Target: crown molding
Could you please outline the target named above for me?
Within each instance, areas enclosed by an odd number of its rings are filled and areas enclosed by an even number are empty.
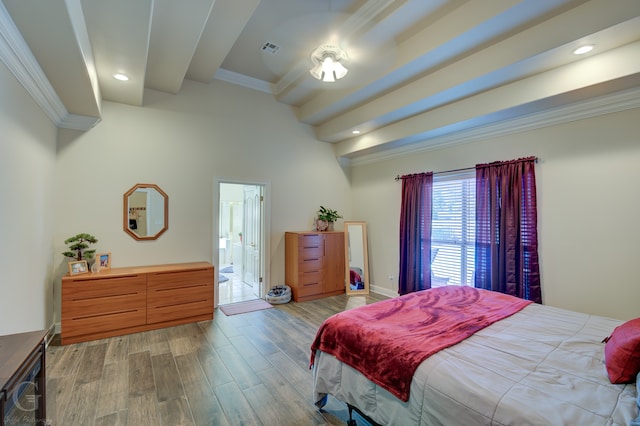
[[[553,108],[519,117],[427,139],[417,143],[351,158],[338,157],[339,163],[344,167],[371,164],[416,153],[438,149],[450,146],[468,143],[551,126],[622,111],[640,107],[640,88],[633,88],[570,104]]]
[[[219,68],[214,75],[214,79],[217,79],[248,88],[261,91],[268,94],[275,95],[273,85],[265,81],[254,78],[238,73],[221,68]]]
[[[394,4],[397,0],[368,0],[355,12],[349,15],[345,21],[341,26],[340,34],[346,35],[346,37],[360,36],[368,25],[372,22],[388,8]]]
[[[53,123],[58,127],[86,131],[95,126],[101,119],[97,117],[83,116],[69,113],[53,88],[46,76],[9,14],[4,5],[0,1],[0,59]]]
[[[53,88],[9,14],[2,2],[0,2],[0,59],[40,107],[52,122],[58,127],[65,127],[80,130],[87,130],[94,126],[100,119],[92,117],[84,118],[69,114],[62,102]]]

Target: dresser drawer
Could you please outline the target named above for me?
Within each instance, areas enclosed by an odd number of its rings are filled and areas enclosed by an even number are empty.
[[[65,280],[62,286],[62,303],[61,318],[96,316],[111,313],[115,311],[143,308],[146,306],[146,275],[127,275],[129,276],[109,277],[91,280]]]
[[[322,282],[317,280],[306,283],[299,283],[297,290],[297,297],[301,297],[319,294],[322,292]]]
[[[128,328],[145,324],[146,320],[146,277],[142,275],[132,275],[128,276],[110,277],[89,280],[65,280],[62,287],[61,334],[66,338],[88,334],[98,333]]]
[[[213,295],[214,297],[213,283],[189,286],[184,286],[177,288],[164,288],[160,290],[148,290],[147,307],[147,323],[155,323],[208,314],[213,314]]]
[[[205,268],[187,271],[166,271],[149,273],[147,279],[149,291],[160,291],[170,289],[185,288],[204,285],[213,284],[213,268]]]
[[[321,259],[323,252],[322,248],[323,244],[322,241],[322,237],[318,235],[312,235],[307,234],[299,236],[298,245],[298,257],[301,259],[312,259],[310,258]]]
[[[132,327],[145,325],[147,314],[146,308],[135,308],[127,309],[123,307],[119,310],[94,316],[63,318],[61,321],[61,335],[66,339],[81,336],[120,330],[125,330]]]
[[[176,320],[201,315],[212,315],[214,294],[213,281],[213,267],[190,271],[156,272],[148,275],[147,294],[147,324]]]
[[[310,248],[308,249],[316,248],[320,248],[322,245],[322,236],[318,234],[302,234],[298,236],[298,243],[299,249],[303,249]]]
[[[300,248],[299,251],[299,255],[298,255],[300,259],[310,259],[314,258],[317,259],[321,259],[323,252],[322,247],[309,247],[305,248]]]
[[[298,269],[299,273],[311,272],[316,271],[321,271],[323,266],[321,259],[316,258],[312,259],[301,259],[298,263]]]
[[[299,279],[298,281],[300,285],[305,285],[312,284],[320,282],[322,282],[322,271],[309,271],[311,272],[302,273],[299,275]]]

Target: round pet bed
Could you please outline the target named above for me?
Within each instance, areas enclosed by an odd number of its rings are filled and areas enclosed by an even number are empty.
[[[278,285],[273,287],[272,287],[266,296],[265,299],[268,303],[273,304],[283,304],[289,302],[291,299],[291,288],[287,285]]]

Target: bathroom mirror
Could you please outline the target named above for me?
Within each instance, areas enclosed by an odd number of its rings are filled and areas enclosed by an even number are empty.
[[[123,230],[137,240],[155,240],[168,229],[168,195],[155,184],[137,184],[124,194],[123,205]]]
[[[367,236],[366,223],[357,221],[345,221],[344,226],[346,263],[346,293],[349,295],[354,295],[369,294],[369,289],[368,253],[367,244]]]

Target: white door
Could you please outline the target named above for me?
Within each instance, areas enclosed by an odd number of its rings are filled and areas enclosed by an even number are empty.
[[[244,197],[243,244],[244,248],[243,277],[243,281],[252,287],[254,296],[262,297],[262,268],[261,259],[263,223],[263,192],[261,186],[244,186]]]

